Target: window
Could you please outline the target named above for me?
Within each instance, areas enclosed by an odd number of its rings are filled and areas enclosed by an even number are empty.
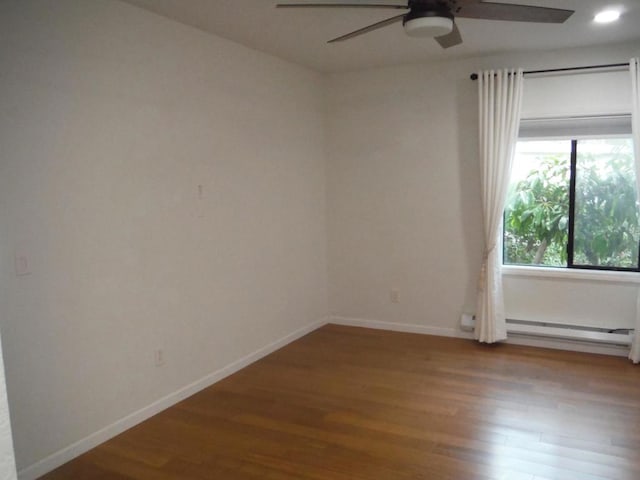
[[[504,265],[535,265],[539,266],[639,271],[640,229],[638,214],[633,144],[629,135],[619,135],[615,137],[541,140],[520,140],[517,145],[509,192],[504,213],[503,247]]]

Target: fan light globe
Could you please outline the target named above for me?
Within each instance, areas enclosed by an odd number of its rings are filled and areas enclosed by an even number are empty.
[[[435,16],[429,16],[427,17],[420,17],[407,20],[404,24],[404,29],[407,35],[414,37],[437,37],[449,34],[453,29],[453,20],[447,17]]]

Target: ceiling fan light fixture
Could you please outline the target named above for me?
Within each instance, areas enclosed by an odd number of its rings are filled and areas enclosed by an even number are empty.
[[[404,29],[407,35],[413,37],[430,37],[430,38],[443,36],[452,32],[454,23],[451,15],[436,15],[432,14],[426,15],[414,15],[408,14],[403,23]]]

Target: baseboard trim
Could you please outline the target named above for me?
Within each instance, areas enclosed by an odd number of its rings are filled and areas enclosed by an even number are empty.
[[[17,476],[21,480],[34,480],[106,441],[151,417],[232,374],[326,324],[328,318],[323,318],[297,330],[281,338],[176,391],[171,393],[147,406],[122,418],[111,424],[70,445],[19,471]]]
[[[329,323],[347,326],[351,326],[410,333],[424,334],[437,336],[463,338],[473,338],[472,334],[460,331],[454,328],[437,327],[414,324],[399,323],[375,320],[336,316],[329,317]]]

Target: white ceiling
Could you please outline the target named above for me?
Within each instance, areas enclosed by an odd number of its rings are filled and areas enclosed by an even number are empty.
[[[419,39],[407,37],[399,23],[344,42],[326,44],[327,40],[401,13],[395,10],[357,9],[275,9],[276,0],[123,0],[129,3],[250,47],[323,72],[337,72],[408,63],[422,63],[430,61],[504,52],[539,50],[598,45],[636,40],[640,40],[640,0],[503,0],[503,2],[571,9],[577,11],[565,24],[556,25],[464,19],[456,19],[465,43],[443,51],[433,39]],[[624,12],[620,22],[608,25],[597,25],[591,20],[597,11],[610,6],[618,7]],[[407,0],[351,0],[347,3],[392,3],[405,4]],[[338,4],[338,0],[319,0]],[[311,3],[306,0],[294,0],[299,3]],[[290,0],[279,0],[283,3],[295,3]]]

